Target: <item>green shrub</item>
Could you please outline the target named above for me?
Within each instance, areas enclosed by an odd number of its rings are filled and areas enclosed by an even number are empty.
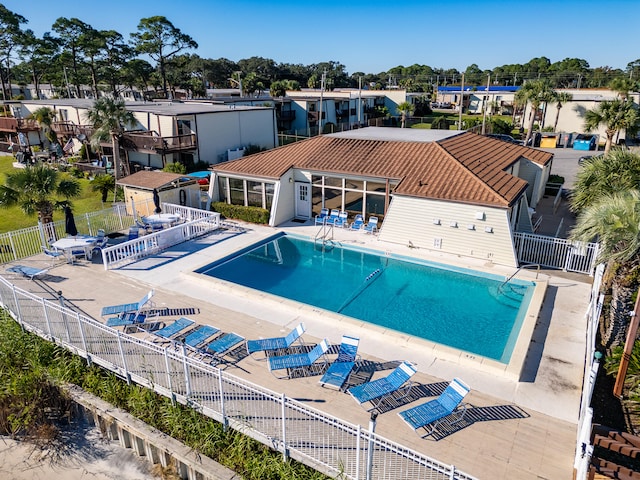
[[[84,172],[79,169],[78,167],[72,166],[71,166],[68,171],[69,171],[70,175],[76,178],[85,178]]]
[[[450,125],[448,121],[445,117],[436,117],[433,121],[431,125],[431,129],[449,129],[449,125]]]
[[[162,170],[165,172],[175,173],[178,174],[185,174],[186,172],[186,167],[182,164],[178,162],[174,162],[176,163],[170,163],[166,164]]]
[[[511,134],[512,129],[513,127],[511,123],[506,121],[499,118],[491,118],[492,129],[493,133],[498,134]]]
[[[248,206],[249,207],[228,204],[224,202],[214,202],[212,205],[212,210],[218,212],[226,218],[240,220],[252,223],[261,224],[267,224],[269,220],[269,211],[263,208]]]

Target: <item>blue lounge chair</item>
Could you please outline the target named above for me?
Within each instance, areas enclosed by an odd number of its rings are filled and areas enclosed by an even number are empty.
[[[15,265],[6,269],[8,270],[6,271],[19,274],[31,280],[42,275],[46,274],[50,269],[50,267],[46,268],[31,267],[22,265]]]
[[[185,317],[181,317],[170,324],[160,329],[151,332],[152,334],[152,341],[158,340],[162,341],[166,341],[171,340],[178,335],[195,324],[194,321]]]
[[[259,352],[276,351],[288,348],[295,342],[299,340],[302,343],[301,337],[305,330],[303,323],[302,322],[285,337],[278,337],[254,340],[248,340],[246,344],[248,355]]]
[[[317,225],[322,225],[325,221],[329,214],[329,209],[327,208],[321,208],[320,214],[315,216],[315,220],[314,224]]]
[[[374,234],[376,234],[378,229],[377,224],[378,226],[378,217],[372,215],[369,219],[368,224],[364,225],[363,229],[365,233]]]
[[[364,219],[362,215],[361,214],[357,214],[354,219],[354,220],[349,227],[350,230],[358,231],[362,229],[364,226]]]
[[[398,392],[402,395],[398,398],[408,395],[412,385],[409,380],[416,372],[415,368],[408,362],[403,362],[385,377],[381,378],[359,385],[349,388],[348,392],[358,403],[363,404],[369,402],[372,406],[369,410],[377,408],[385,398]]]
[[[208,339],[214,335],[220,332],[220,329],[212,326],[205,325],[198,328],[192,332],[187,335],[183,340],[185,345],[192,348],[196,348],[203,343]]]
[[[425,437],[434,434],[439,424],[443,422],[449,416],[452,424],[462,421],[467,407],[462,401],[468,393],[470,389],[464,382],[457,378],[454,378],[441,395],[437,398],[399,413],[402,419],[412,427],[416,431],[421,428],[425,428],[427,432]]]
[[[142,308],[151,303],[151,299],[154,294],[154,290],[150,290],[138,303],[123,304],[104,307],[101,312],[101,316],[116,315],[115,317],[108,318],[106,322],[106,326],[114,327],[130,325],[143,322],[147,319],[148,315],[142,312]]]
[[[341,391],[355,365],[358,356],[357,351],[359,344],[359,339],[354,337],[343,335],[337,359],[330,366],[319,382],[322,386],[326,386],[336,388]]]
[[[313,366],[320,358],[324,358],[329,346],[328,340],[324,339],[309,352],[294,354],[268,357],[269,369],[276,378],[291,378],[297,374],[304,372],[304,369]],[[279,376],[273,372],[280,370],[287,370],[287,375]],[[322,363],[326,364],[326,360]]]
[[[240,343],[244,341],[245,338],[235,333],[226,333],[206,345],[202,350],[207,354],[213,356],[216,363],[222,361],[226,355],[236,348]]]
[[[338,228],[346,228],[348,225],[348,214],[345,212],[340,212],[338,217],[334,222],[334,226]]]
[[[335,221],[338,220],[340,213],[341,212],[337,209],[331,209],[330,214],[326,219],[325,223],[331,225],[335,224]]]
[[[150,290],[139,302],[102,307],[101,316],[112,315],[127,312],[139,311],[146,305],[150,302],[154,294],[154,290]]]

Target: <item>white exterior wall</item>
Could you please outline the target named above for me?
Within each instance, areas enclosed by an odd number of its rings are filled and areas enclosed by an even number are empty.
[[[511,229],[509,223],[509,210],[394,195],[380,231],[379,240],[406,245],[410,242],[414,247],[481,259],[508,266],[518,266],[513,247]],[[475,218],[481,211],[484,215],[482,220]],[[457,222],[457,228],[450,227],[451,222]],[[475,230],[469,230],[467,225],[474,225]],[[487,233],[484,228],[490,228],[493,232]],[[440,221],[439,225],[433,224],[436,219]]]
[[[273,107],[253,110],[233,110],[197,115],[196,123],[192,122],[192,129],[197,130],[199,159],[211,164],[215,164],[227,160],[227,150],[245,147],[251,144],[270,149],[277,146],[277,127]]]

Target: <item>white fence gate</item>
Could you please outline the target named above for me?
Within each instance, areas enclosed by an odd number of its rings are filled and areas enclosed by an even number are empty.
[[[561,269],[565,271],[593,275],[599,250],[599,243],[573,242],[566,239],[519,232],[514,232],[514,246],[516,250],[518,260],[520,264],[536,264],[542,267]]]

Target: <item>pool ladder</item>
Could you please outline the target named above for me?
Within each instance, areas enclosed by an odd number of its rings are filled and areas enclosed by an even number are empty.
[[[332,242],[334,238],[334,225],[323,222],[320,228],[316,234],[314,240],[315,244],[318,240],[322,240],[323,247],[327,243],[331,241]]]
[[[536,267],[536,280],[540,272],[541,266],[540,264],[524,264],[519,267],[514,273],[507,277],[503,283],[501,283],[497,290],[499,294],[502,294],[505,286],[523,269],[531,267]]]

